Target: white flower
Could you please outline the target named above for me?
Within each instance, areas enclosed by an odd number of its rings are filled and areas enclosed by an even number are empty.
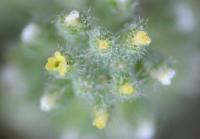
[[[38,25],[37,25],[34,23],[29,23],[23,30],[21,36],[21,40],[26,43],[29,43],[34,40],[37,35],[39,31],[39,29]]]
[[[71,129],[67,131],[66,131],[63,133],[62,134],[60,138],[61,139],[79,139],[79,132],[77,130]]]
[[[75,26],[79,23],[78,20],[80,16],[78,11],[74,10],[72,11],[66,16],[64,21],[66,25],[71,26]]]
[[[126,3],[130,0],[118,0],[116,1],[120,4],[128,4]]]
[[[171,83],[171,79],[175,76],[176,72],[175,70],[167,68],[161,68],[157,70],[153,70],[151,74],[152,77],[156,79],[164,85],[170,85]]]
[[[116,0],[118,8],[120,8],[122,11],[127,10],[127,6],[131,6],[129,5],[130,3],[129,4],[130,0]]]
[[[27,85],[21,73],[19,68],[18,67],[14,65],[8,65],[10,64],[6,65],[2,68],[1,69],[0,76],[2,80],[1,84],[3,88],[5,88],[8,92],[13,94],[14,95],[22,95],[27,92]]]
[[[196,19],[194,14],[191,8],[188,4],[184,3],[178,3],[175,8],[175,11],[177,23],[177,28],[181,31],[188,33],[193,31],[195,27],[196,23]]]
[[[40,100],[40,109],[43,111],[49,111],[53,108],[54,108],[56,103],[56,99],[55,96],[49,94],[45,94],[47,95],[42,96]]]
[[[136,135],[138,139],[152,139],[154,137],[155,133],[155,128],[153,123],[152,122],[144,121],[140,123],[136,131]]]

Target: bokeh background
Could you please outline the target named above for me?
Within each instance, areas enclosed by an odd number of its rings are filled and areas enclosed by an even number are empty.
[[[0,139],[123,139],[196,139],[200,138],[200,38],[200,28],[199,24],[200,20],[200,0],[137,0],[134,11],[125,9],[115,9],[108,4],[106,0],[0,0]],[[114,31],[118,29],[124,22],[129,20],[134,15],[139,15],[143,18],[148,20],[147,25],[147,29],[153,41],[150,47],[162,54],[171,57],[176,60],[175,69],[177,73],[170,86],[152,89],[146,97],[142,97],[134,101],[119,104],[116,109],[116,116],[113,116],[106,130],[100,131],[91,126],[90,112],[87,103],[71,95],[66,98],[67,102],[57,110],[47,113],[41,111],[39,105],[39,101],[43,91],[43,76],[44,70],[42,65],[45,60],[43,55],[48,55],[49,49],[59,44],[54,39],[52,24],[56,16],[65,10],[68,11],[75,9],[81,11],[87,11],[89,8],[95,16],[99,19],[99,23]],[[32,21],[39,23],[44,29],[43,36],[49,41],[47,42],[41,39],[31,47],[27,48],[21,44],[21,34],[25,26]],[[25,47],[22,52],[21,47]]]

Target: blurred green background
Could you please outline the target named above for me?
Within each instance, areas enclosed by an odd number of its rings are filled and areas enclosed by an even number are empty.
[[[200,138],[200,86],[200,32],[199,25],[200,19],[199,0],[138,0],[136,5],[134,11],[128,9],[121,9],[122,4],[116,9],[108,4],[107,0],[0,0],[0,88],[0,138],[3,139],[123,139],[187,139]],[[155,50],[168,57],[171,57],[176,60],[175,68],[177,74],[173,81],[171,86],[152,90],[146,97],[142,97],[134,101],[124,103],[117,106],[107,129],[100,131],[92,127],[90,111],[88,104],[83,100],[68,94],[66,103],[58,109],[48,113],[41,112],[39,106],[39,99],[43,92],[43,79],[44,69],[41,68],[45,60],[43,55],[47,56],[49,52],[48,48],[52,48],[58,45],[54,37],[52,25],[56,16],[65,10],[69,11],[75,9],[82,11],[86,11],[90,9],[92,14],[98,18],[100,24],[114,31],[118,30],[124,23],[136,15],[148,20],[147,25],[147,29],[152,39],[151,47]],[[21,34],[24,27],[32,21],[39,23],[44,29],[43,35],[48,41],[39,40],[38,46],[45,46],[38,48],[31,46],[30,49],[20,50]],[[36,57],[37,51],[41,54]]]

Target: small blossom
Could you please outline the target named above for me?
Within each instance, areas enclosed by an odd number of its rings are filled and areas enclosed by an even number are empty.
[[[74,129],[68,129],[68,130],[63,132],[61,135],[60,139],[79,139],[80,138],[80,134],[79,131],[78,131]]]
[[[141,121],[138,126],[136,130],[136,134],[135,132],[137,138],[142,139],[153,139],[155,134],[155,127],[153,121],[147,121],[143,120],[145,121]]]
[[[66,16],[64,21],[67,26],[70,26],[74,27],[78,25],[79,24],[79,20],[80,16],[78,11],[74,10],[72,11]]]
[[[55,96],[49,94],[45,94],[47,95],[42,96],[40,100],[40,109],[43,111],[49,111],[53,108],[54,108],[56,103],[56,99]]]
[[[130,95],[134,93],[135,91],[135,90],[134,86],[129,83],[126,83],[122,85],[119,87],[119,92],[124,95]]]
[[[129,5],[129,0],[116,0],[117,3],[119,8],[121,8],[123,10],[127,9],[128,3]]]
[[[111,49],[113,45],[113,36],[111,32],[104,30],[106,29],[99,28],[95,28],[95,29],[89,32],[89,41],[90,49],[95,56],[97,56],[97,55],[101,57],[101,56],[105,58],[105,57],[109,58],[107,57],[111,56],[111,51],[112,53]]]
[[[102,109],[95,110],[94,114],[94,118],[93,125],[94,126],[99,129],[102,129],[106,127],[108,118],[109,117],[108,113],[106,109],[100,108]]]
[[[34,23],[29,23],[23,30],[21,36],[21,40],[26,43],[29,43],[34,40],[37,35],[39,31],[39,29],[38,25],[37,25]]]
[[[152,77],[156,79],[164,85],[170,85],[171,83],[171,79],[175,76],[176,72],[175,70],[167,68],[162,68],[158,70],[153,70],[151,74]]]
[[[194,31],[194,30],[196,26],[196,18],[193,11],[192,10],[190,6],[191,5],[189,5],[185,3],[181,2],[181,3],[176,4],[175,8],[175,12],[177,23],[177,25],[176,25],[179,30],[186,33],[190,33],[190,32]]]
[[[116,1],[120,4],[127,4],[128,0],[118,0]]]
[[[23,95],[28,92],[27,89],[28,89],[27,86],[28,86],[27,83],[21,73],[19,67],[16,66],[12,64],[9,64],[2,67],[0,75],[1,77],[1,82],[2,80],[1,85],[2,85],[9,90],[8,91],[8,92],[13,94],[14,95],[19,95],[19,96]]]
[[[110,48],[110,45],[108,40],[98,39],[97,41],[98,45],[98,49],[102,52],[104,52]]]
[[[151,43],[151,39],[145,31],[137,31],[133,36],[131,39],[131,43],[134,45],[138,46],[142,46],[149,45]]]
[[[51,71],[58,72],[61,77],[64,77],[66,73],[69,69],[69,65],[68,65],[64,56],[58,51],[56,51],[53,57],[48,58],[48,61],[45,67],[47,69],[45,70]]]

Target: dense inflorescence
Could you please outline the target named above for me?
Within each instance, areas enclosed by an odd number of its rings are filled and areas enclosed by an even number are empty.
[[[73,92],[75,95],[87,98],[94,108],[93,116],[94,115],[93,125],[97,128],[101,129],[105,128],[110,117],[109,114],[112,108],[115,104],[120,102],[134,99],[145,94],[145,87],[154,83],[159,82],[164,85],[169,85],[175,73],[175,72],[165,60],[151,60],[157,58],[151,58],[151,52],[147,53],[152,40],[142,23],[133,22],[126,26],[117,33],[106,29],[104,27],[93,25],[92,17],[83,14],[78,11],[74,10],[70,12],[60,15],[56,20],[56,29],[59,37],[63,40],[65,44],[59,48],[52,54],[47,59],[46,65],[44,66],[53,80],[67,80],[70,84]],[[59,88],[57,91],[58,93],[52,93],[48,87],[48,92],[43,95],[41,99],[41,110],[48,111],[54,108],[57,103],[59,103],[59,97],[63,97],[59,93]],[[66,89],[66,86],[62,87]]]

